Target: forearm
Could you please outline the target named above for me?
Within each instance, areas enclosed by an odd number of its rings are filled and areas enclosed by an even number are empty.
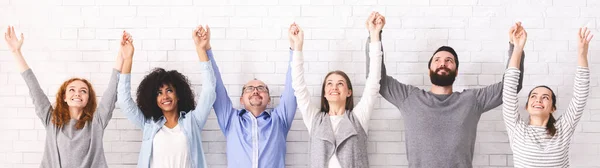
[[[22,51],[16,51],[12,53],[17,63],[18,69],[19,67],[19,72],[22,73],[29,69],[30,69],[21,52]]]
[[[198,48],[197,46],[196,50],[198,57],[201,62],[207,62],[209,60],[207,52],[207,50],[203,48]]]
[[[578,56],[578,66],[583,67],[588,67],[588,61],[587,57],[588,53],[587,49],[586,51],[580,51],[583,49],[580,49]]]
[[[122,74],[129,74],[131,73],[132,63],[132,59],[124,59],[122,64],[121,73]]]
[[[509,67],[511,67],[519,69],[521,68],[520,66],[522,54],[523,52],[523,48],[516,46],[515,47],[511,55],[511,57],[509,63]]]

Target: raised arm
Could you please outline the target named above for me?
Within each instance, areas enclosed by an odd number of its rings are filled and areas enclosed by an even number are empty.
[[[419,89],[413,86],[404,84],[395,79],[387,74],[384,62],[382,60],[381,64],[381,73],[380,88],[379,92],[387,101],[391,103],[398,108],[400,108],[401,103],[408,97],[410,93]],[[368,37],[366,45],[366,73],[370,74],[370,53],[371,47],[370,49],[371,40],[376,38],[381,40],[381,32],[374,34],[370,33],[370,37]],[[380,48],[382,55],[382,59],[384,61],[383,49],[382,44]],[[370,17],[375,15],[377,12],[373,12]],[[368,21],[366,22],[367,27],[368,29]]]
[[[208,55],[206,51],[210,45],[210,29],[207,25],[205,30],[202,26],[198,26],[192,33],[192,37],[195,43],[196,47],[197,54],[200,61],[200,68],[202,75],[202,93],[196,92],[198,96],[197,104],[195,109],[192,113],[192,115],[197,122],[197,126],[200,128],[203,128],[206,122],[211,109],[216,99],[216,94],[215,89],[216,85],[216,81],[211,63],[209,61]]]
[[[519,26],[516,25],[511,28],[510,35],[510,40],[514,45],[514,51],[509,59],[509,63],[504,75],[503,82],[502,100],[503,104],[503,117],[509,136],[512,137],[515,133],[519,134],[523,132],[522,129],[525,124],[522,122],[521,117],[518,110],[518,99],[517,95],[518,85],[520,80],[520,76],[521,72],[517,69],[521,67],[522,51],[526,42],[527,34],[524,29],[520,27],[520,23],[517,23]]]
[[[238,110],[233,107],[231,100],[223,83],[219,69],[217,65],[214,57],[209,43],[206,52],[210,61],[211,65],[213,69],[216,81],[216,86],[215,90],[216,94],[216,99],[213,105],[214,110],[217,118],[218,123],[223,133],[226,135],[229,129],[229,126],[232,119],[233,115],[237,115]]]
[[[524,28],[522,27],[520,22],[518,22],[509,29],[510,46],[509,47],[509,59],[507,64],[507,68],[512,66],[520,71],[519,78],[517,78],[517,84],[516,88],[517,93],[521,90],[522,86],[523,79],[524,65],[523,63],[525,54],[523,50],[526,40],[527,34]],[[502,99],[503,85],[503,81],[490,85],[484,88],[474,89],[477,100],[478,106],[482,109],[481,112],[485,112],[490,110],[502,104],[503,98]]]
[[[137,106],[133,100],[131,94],[131,74],[132,60],[134,49],[133,44],[133,40],[130,34],[124,31],[123,39],[126,39],[121,41],[121,48],[120,50],[123,57],[123,63],[121,71],[122,73],[119,78],[118,85],[118,89],[117,100],[122,111],[129,120],[135,125],[143,130],[146,120],[142,112]]]
[[[293,55],[297,50],[301,55],[303,43],[303,32],[299,33],[301,32],[296,31],[295,34],[290,34],[290,46],[292,49],[289,56],[288,69],[286,73],[286,77],[285,86],[283,92],[281,96],[279,105],[275,108],[274,112],[280,113],[276,116],[280,117],[282,122],[288,130],[290,129],[294,118],[296,113],[296,110],[298,106],[297,102],[297,98],[294,93],[295,93],[294,89],[292,85],[292,72],[291,64],[293,57]],[[299,36],[294,38],[299,42],[295,42],[291,36]],[[290,30],[288,33],[292,33]]]
[[[53,110],[50,101],[41,88],[38,81],[36,77],[32,71],[27,64],[21,52],[21,47],[24,41],[24,36],[21,32],[20,39],[18,39],[13,26],[8,26],[5,35],[5,39],[8,48],[12,54],[16,62],[18,69],[26,83],[29,89],[30,96],[34,105],[36,114],[41,120],[44,126],[48,126],[51,122],[51,114]]]
[[[383,28],[385,24],[385,17],[377,13],[377,14],[369,16],[367,23],[367,26],[372,37],[370,44],[369,44],[371,49],[369,55],[370,70],[365,83],[365,86],[362,97],[355,107],[353,111],[358,120],[361,124],[365,131],[368,132],[369,121],[374,107],[374,101],[377,97],[380,87],[379,82],[381,78],[381,63],[382,57],[381,44],[379,34]]]
[[[584,108],[587,102],[587,98],[589,94],[590,84],[590,72],[588,66],[588,61],[587,57],[588,53],[589,43],[593,37],[593,36],[586,26],[585,28],[580,28],[578,34],[578,66],[576,72],[573,91],[573,96],[565,113],[557,120],[557,124],[561,127],[566,130],[571,130],[570,132],[572,133],[580,119],[583,113]]]
[[[105,128],[112,117],[115,106],[117,99],[117,90],[119,78],[120,73],[122,68],[124,55],[129,55],[126,57],[132,57],[133,53],[132,39],[129,34],[124,31],[121,37],[120,48],[118,52],[116,60],[114,69],[112,70],[110,80],[107,88],[103,94],[102,98],[99,103],[97,110],[94,114],[95,115],[94,119],[98,120],[103,126]]]
[[[308,91],[306,83],[304,79],[304,61],[302,52],[303,48],[304,32],[299,26],[294,23],[290,25],[288,32],[291,47],[293,47],[293,53],[291,67],[291,72],[292,80],[291,84],[294,91],[294,95],[296,96],[297,105],[302,115],[304,123],[310,134],[312,123],[314,116],[321,110],[314,105],[310,101],[310,92]]]

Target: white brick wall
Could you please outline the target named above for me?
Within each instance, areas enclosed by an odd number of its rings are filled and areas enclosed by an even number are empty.
[[[314,96],[313,100],[318,100],[319,84],[328,71],[340,69],[349,73],[359,94],[364,87],[364,42],[368,34],[363,24],[370,11],[376,10],[388,17],[383,37],[388,73],[403,82],[428,89],[430,84],[426,69],[427,62],[433,51],[441,45],[449,45],[457,49],[461,63],[456,89],[479,87],[501,80],[507,57],[507,30],[514,21],[522,21],[530,36],[525,50],[527,54],[524,91],[519,95],[524,96],[534,85],[545,84],[553,87],[559,96],[559,111],[566,108],[571,93],[573,75],[576,63],[576,28],[587,25],[597,36],[591,45],[592,93],[582,119],[574,136],[571,152],[572,167],[600,167],[600,87],[598,83],[600,62],[600,33],[596,29],[600,21],[600,0],[534,0],[528,1],[514,0],[280,0],[0,0],[0,28],[4,29],[8,25],[15,25],[18,31],[25,33],[24,55],[39,78],[42,87],[52,99],[62,81],[72,76],[91,79],[99,95],[104,91],[118,46],[117,40],[122,30],[130,31],[135,39],[136,51],[132,80],[135,88],[147,71],[156,66],[179,70],[187,75],[196,87],[200,84],[199,73],[194,67],[196,58],[189,32],[198,24],[209,24],[213,31],[212,45],[225,82],[235,106],[239,107],[240,86],[248,80],[256,77],[269,83],[275,96],[281,93],[288,57],[288,42],[286,32],[288,25],[295,21],[306,31],[305,52],[308,70],[306,76]],[[41,160],[45,136],[45,130],[35,115],[25,86],[4,43],[0,44],[0,167],[38,167]],[[403,120],[397,109],[380,97],[371,121],[368,148],[370,162],[373,168],[407,167]],[[479,124],[474,161],[475,167],[512,167],[512,157],[501,116],[500,108],[484,114]],[[141,134],[117,108],[104,136],[106,156],[111,168],[135,167],[140,146]],[[288,137],[287,167],[306,168],[308,161],[308,136],[299,112]],[[203,134],[209,167],[226,167],[224,138],[212,113]]]

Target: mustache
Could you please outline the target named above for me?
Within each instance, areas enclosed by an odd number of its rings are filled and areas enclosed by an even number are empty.
[[[255,96],[256,96],[261,99],[263,99],[263,97],[258,94],[254,94],[252,95],[247,99],[250,99]]]
[[[439,71],[444,70],[449,73],[452,71],[448,68],[446,67],[441,67],[435,70],[436,75]]]

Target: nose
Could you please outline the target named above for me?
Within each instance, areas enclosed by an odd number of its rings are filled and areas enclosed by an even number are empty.
[[[163,100],[168,98],[169,97],[165,94],[162,94],[158,96]]]

